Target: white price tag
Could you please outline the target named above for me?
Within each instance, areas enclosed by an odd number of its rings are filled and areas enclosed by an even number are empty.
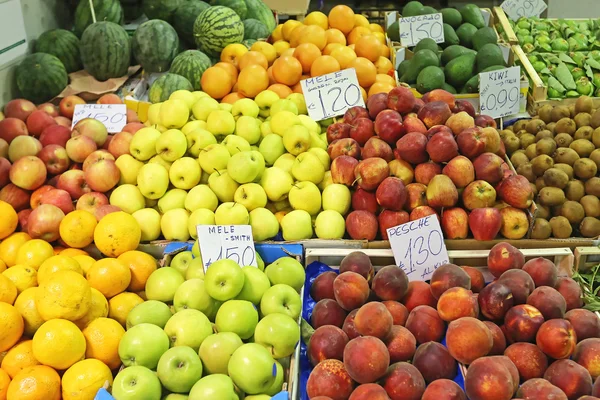
[[[93,118],[103,123],[106,127],[109,133],[116,133],[121,132],[123,127],[127,124],[127,110],[125,104],[76,104],[72,120],[72,127],[81,120],[87,118]]]
[[[522,17],[537,17],[548,7],[544,0],[506,0],[501,4],[501,8],[503,9],[510,19],[517,20]]]
[[[301,85],[309,116],[314,120],[318,121],[342,115],[350,108],[354,106],[365,106],[357,76],[354,68],[350,68],[328,74],[309,78],[301,81]]]
[[[199,245],[205,270],[214,262],[223,259],[230,259],[242,266],[252,266],[257,267],[256,252],[253,239],[252,230],[250,225],[197,225],[196,229],[198,234]]]
[[[480,78],[479,90],[480,98],[480,110],[481,114],[489,115],[494,118],[499,118],[519,113],[520,107],[520,67],[510,67],[510,68],[482,73],[479,74]]]
[[[422,280],[421,281],[429,280],[436,269],[442,265],[447,264],[449,260],[441,228],[438,219],[436,215],[431,215],[426,217],[387,229],[390,245],[397,265],[405,271],[410,281]]]
[[[400,30],[400,40],[402,46],[411,47],[417,45],[420,40],[427,38],[431,38],[437,43],[443,43],[445,40],[443,26],[442,13],[433,14],[400,18],[399,28]]]

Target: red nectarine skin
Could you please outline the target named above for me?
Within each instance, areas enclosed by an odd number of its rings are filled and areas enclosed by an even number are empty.
[[[533,342],[535,339],[539,329],[544,322],[544,318],[539,310],[532,306],[524,304],[526,305],[516,305],[507,312],[504,319],[507,339],[512,342]]]
[[[378,271],[373,280],[372,289],[376,296],[382,300],[392,300],[397,301],[403,298],[408,288],[408,278],[404,270],[395,265],[389,265]]]
[[[308,379],[306,389],[308,397],[312,399],[318,396],[327,396],[334,400],[347,400],[351,394],[354,388],[354,383],[344,367],[344,363],[338,360],[325,360],[318,364],[312,371]]]
[[[596,338],[600,337],[600,320],[596,315],[596,314],[588,310],[582,309],[574,309],[569,311],[565,314],[565,318],[571,323],[576,333],[576,338],[580,341],[590,338]]]
[[[356,310],[351,311],[346,317],[343,324],[342,329],[347,335],[349,339],[353,339],[357,337],[361,335],[356,331],[355,323],[354,325],[354,319],[358,311],[358,309],[354,309]]]
[[[439,342],[443,338],[445,327],[443,320],[439,316],[435,309],[426,305],[422,305],[414,308],[409,315],[406,323],[406,327],[415,337],[419,343],[425,343],[431,341]]]
[[[575,332],[572,326],[568,320],[560,319],[553,319],[543,323],[539,329],[536,336],[536,345],[548,356],[555,359],[562,359],[569,358],[574,351],[576,346],[577,340]]]
[[[533,378],[523,383],[517,392],[517,395],[525,400],[549,399],[560,400],[567,400],[567,397],[562,390],[552,384],[543,378]]]
[[[413,334],[407,329],[398,325],[392,327],[391,332],[385,341],[390,357],[390,362],[393,363],[403,361],[410,361],[415,353],[416,347],[416,340]]]
[[[350,311],[360,307],[367,301],[369,294],[369,286],[367,281],[362,275],[349,271],[341,274],[334,280],[334,294],[337,302],[345,310]]]
[[[567,306],[566,310],[568,311],[579,308],[583,306],[582,293],[580,285],[572,279],[568,277],[558,277],[555,287],[563,297],[565,299]]]
[[[456,265],[452,264],[444,264],[435,270],[430,281],[431,293],[437,300],[447,290],[453,287],[462,287],[466,289],[471,289],[471,284],[469,275]]]
[[[403,362],[392,364],[382,381],[382,385],[386,391],[391,400],[420,400],[425,390],[425,381],[418,369],[409,363]]]
[[[513,396],[513,379],[511,373],[505,365],[487,357],[483,357],[474,361],[469,367],[465,379],[465,387],[467,396],[471,400],[510,400]]]
[[[508,270],[501,275],[498,281],[509,287],[513,295],[514,303],[516,305],[521,304],[525,304],[529,295],[535,289],[535,285],[529,274],[522,270]]]
[[[548,320],[556,318],[563,318],[566,310],[566,302],[560,293],[553,288],[548,286],[540,286],[534,290],[528,298],[527,303],[537,308],[542,314],[545,320]]]
[[[575,400],[585,395],[590,395],[592,392],[592,380],[588,371],[582,366],[571,360],[564,359],[556,361],[549,366],[544,375],[544,379],[560,389],[564,392],[569,400]]]
[[[341,327],[346,316],[346,312],[335,300],[329,299],[323,299],[318,302],[313,309],[311,317],[311,324],[315,329],[325,325],[333,325],[339,327]]]
[[[343,357],[344,365],[348,373],[353,380],[361,384],[375,382],[385,374],[389,366],[390,360],[389,354],[386,346],[380,339],[370,336],[363,336],[351,340],[345,347]]]
[[[505,366],[511,375],[513,384],[513,393],[516,392],[519,386],[519,372],[517,368],[513,362],[508,357],[501,355],[497,356],[491,356],[487,357],[490,361],[495,361]]]
[[[600,338],[589,338],[581,341],[577,344],[572,358],[573,360],[587,369],[591,375],[592,379],[596,379],[600,374]]]
[[[419,346],[414,356],[413,364],[421,373],[428,384],[439,379],[454,379],[457,372],[457,364],[448,351],[442,344],[435,342],[428,342]]]
[[[392,328],[393,322],[392,316],[385,306],[379,302],[369,302],[359,308],[354,321],[357,332],[363,336],[373,336],[383,340],[390,334]]]
[[[443,320],[447,322],[450,322],[463,317],[470,317],[477,318],[479,314],[479,308],[476,297],[474,295],[470,290],[459,287],[454,287],[445,291],[439,299],[437,306],[438,313]]]
[[[390,400],[385,390],[380,386],[376,384],[371,383],[358,386],[352,393],[349,400]]]
[[[479,269],[475,267],[465,266],[460,267],[468,274],[471,279],[471,290],[475,293],[479,293],[485,286],[485,281],[484,277],[482,273]]]
[[[480,292],[477,300],[482,314],[487,318],[491,320],[502,320],[509,309],[514,306],[514,301],[512,293],[509,287],[497,281],[493,281]]]
[[[364,252],[358,251],[354,251],[345,256],[340,263],[339,273],[343,273],[349,271],[357,273],[361,275],[369,281],[373,278],[374,272],[373,266],[369,257]]]
[[[448,350],[454,359],[464,364],[469,364],[475,360],[486,355],[491,351],[493,344],[493,337],[491,332],[487,326],[477,319],[469,317],[464,317],[449,323],[446,335],[446,342]]]
[[[487,259],[487,264],[491,274],[498,278],[506,271],[512,269],[521,269],[525,263],[524,255],[517,248],[506,242],[500,242],[492,247]]]
[[[406,321],[408,317],[409,312],[407,308],[401,303],[397,301],[382,301],[382,303],[388,310],[392,316],[393,320],[393,325],[405,326]]]
[[[528,261],[523,265],[522,269],[532,277],[536,287],[543,286],[549,286],[553,288],[556,286],[558,277],[558,269],[552,261],[542,257],[538,257]]]
[[[317,302],[323,299],[335,299],[333,287],[333,283],[338,274],[333,271],[326,271],[317,276],[314,280],[311,286],[310,294],[313,299]]]
[[[482,321],[488,328],[492,334],[493,340],[493,344],[492,348],[488,354],[489,356],[497,355],[503,355],[506,348],[506,339],[503,332],[499,326],[494,323],[490,321]]]
[[[341,361],[343,357],[343,352],[346,345],[350,340],[344,331],[337,327],[332,325],[325,325],[316,329],[310,339],[307,350],[307,354],[312,365],[315,366],[320,362],[327,359],[336,359]]]
[[[467,400],[465,394],[458,384],[451,380],[447,379],[439,379],[429,384],[426,389],[421,400]]]
[[[600,378],[597,378],[593,385],[592,395],[595,396],[600,396]]]
[[[548,366],[548,359],[544,353],[535,345],[530,343],[514,343],[507,347],[504,353],[516,366],[522,381],[526,381],[535,378],[542,378]]]
[[[406,307],[409,312],[413,309],[418,306],[425,305],[435,308],[437,307],[437,299],[433,295],[430,290],[430,286],[427,282],[419,281],[413,281],[409,283],[408,288],[404,296],[401,301]]]

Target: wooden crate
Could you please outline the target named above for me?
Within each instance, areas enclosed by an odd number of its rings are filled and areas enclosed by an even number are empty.
[[[579,271],[583,272],[587,271],[592,267],[600,263],[600,248],[597,246],[589,246],[584,247],[576,247],[574,255],[575,255],[575,271]]]
[[[493,9],[493,13],[496,20],[501,25],[506,37],[505,38],[499,34],[500,37],[508,43],[512,45],[518,45],[519,43],[515,33],[511,25],[508,17],[504,11],[500,6],[494,6]]]
[[[520,45],[512,45],[512,51],[515,56],[519,61],[525,72],[530,82],[530,89],[528,97],[535,101],[542,101],[547,99],[547,86],[543,82],[537,72],[529,61],[526,54],[522,49]],[[530,102],[528,99],[528,101],[528,106]]]

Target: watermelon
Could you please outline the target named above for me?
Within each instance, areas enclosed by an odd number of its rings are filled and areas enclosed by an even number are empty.
[[[268,29],[263,23],[255,19],[247,19],[243,21],[244,27],[244,39],[264,39],[268,38],[271,32]]]
[[[223,49],[229,44],[235,43],[239,43],[243,40],[244,32],[244,26],[241,19],[232,9],[222,6],[214,6],[203,11],[196,20],[194,26],[194,36],[198,49],[210,56],[218,57]]]
[[[84,68],[87,71],[95,78],[100,81],[104,81],[113,78],[124,76],[127,72],[130,62],[131,55],[130,44],[130,39],[124,28],[112,22],[98,22],[89,26],[84,32],[81,39],[81,56]]]
[[[242,0],[211,0],[211,6],[224,6],[230,8],[243,20],[245,19],[248,11],[246,3]]]
[[[248,11],[245,18],[248,19],[256,19],[262,22],[267,28],[270,34],[275,28],[276,24],[274,15],[270,8],[261,0],[244,0],[246,3]]]
[[[176,10],[179,6],[186,2],[183,0],[143,0],[143,10],[148,19],[159,19],[167,21],[172,22],[173,17]]]
[[[25,98],[35,103],[43,103],[52,99],[62,92],[68,84],[68,77],[67,72],[63,64],[55,55],[39,52],[27,56],[18,66],[15,71],[16,85],[21,95]]]
[[[173,25],[180,37],[180,38],[190,44],[195,44],[194,39],[194,34],[193,29],[195,20],[201,12],[210,7],[209,3],[199,0],[190,0],[178,7],[174,14],[173,21]]]
[[[192,91],[193,87],[189,80],[180,75],[170,73],[166,73],[152,83],[149,92],[149,99],[151,103],[159,103],[168,100],[172,93],[178,90],[185,90]]]
[[[35,52],[40,52],[54,55],[62,62],[68,74],[69,73],[80,70],[82,65],[80,57],[79,38],[71,32],[63,29],[55,29],[42,33],[35,43]]]
[[[194,90],[201,90],[200,79],[205,70],[211,66],[211,61],[205,54],[197,50],[187,50],[176,56],[171,65],[170,73],[179,75],[185,77],[188,81],[192,83]]]
[[[242,41],[242,44],[248,48],[249,50],[253,44],[258,41],[255,39],[246,39]]]
[[[107,21],[113,22],[120,25],[124,22],[124,14],[122,6],[118,0],[93,0],[96,22]],[[75,11],[74,22],[74,33],[79,37],[81,37],[86,28],[93,23],[92,13],[90,7],[89,0],[80,0],[80,1]]]
[[[162,20],[154,19],[142,23],[136,30],[133,37],[132,49],[134,56],[146,72],[163,72],[168,70],[171,63],[178,52],[179,40],[178,36],[174,28],[167,22]]]

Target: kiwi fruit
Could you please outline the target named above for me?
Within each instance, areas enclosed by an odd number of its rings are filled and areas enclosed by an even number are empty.
[[[537,177],[535,183],[536,190],[539,194],[539,191],[543,188],[547,186],[545,183],[544,178],[542,177]]]
[[[592,139],[594,130],[589,126],[584,126],[579,128],[578,128],[573,137],[575,140],[580,139],[585,139],[589,141],[593,140]]]
[[[563,239],[570,238],[572,233],[572,227],[567,218],[563,216],[554,216],[549,222],[552,232],[552,237]]]
[[[580,96],[575,103],[575,110],[576,114],[583,113],[591,113],[593,106],[593,100],[588,96]]]
[[[592,118],[590,124],[594,129],[600,127],[600,108],[599,108],[592,114]]]
[[[579,229],[583,237],[590,238],[594,238],[600,235],[600,222],[597,218],[591,217],[585,217],[581,223]]]
[[[518,150],[514,152],[510,158],[511,163],[513,164],[514,168],[518,168],[521,165],[529,162],[529,159],[526,154],[524,150]]]
[[[536,142],[540,141],[542,139],[547,138],[552,139],[554,138],[554,134],[551,132],[545,129],[538,132],[535,137],[536,138]]]
[[[533,183],[530,182],[529,185],[530,185],[533,196],[534,199],[537,196],[538,192],[537,186]]]
[[[575,201],[571,201],[569,200],[564,203],[561,207],[560,211],[560,215],[564,217],[568,220],[570,224],[578,224],[582,221],[585,216],[585,211],[583,207],[579,202]]]
[[[556,122],[551,122],[546,125],[546,129],[554,133],[556,133],[555,130]]]
[[[526,125],[525,129],[528,132],[535,135],[537,133],[545,128],[545,122],[540,119],[531,119]]]
[[[513,130],[514,132],[518,132],[522,130],[525,130],[525,128],[529,120],[525,119],[521,119],[513,124]]]
[[[500,138],[503,140],[507,137],[511,136],[515,136],[514,132],[510,130],[506,129],[502,129],[504,130],[500,130],[499,133]]]
[[[538,186],[538,191],[545,186],[555,187],[561,189],[565,188],[569,180],[568,175],[563,171],[557,168],[549,168],[544,172],[542,180],[542,185],[543,186],[539,187],[536,180],[536,186]]]
[[[594,144],[588,140],[584,139],[576,139],[568,146],[572,149],[576,151],[580,158],[587,158],[592,152],[595,148]]]
[[[566,133],[559,133],[554,137],[554,141],[556,142],[557,147],[569,147],[569,146],[573,140],[574,140],[572,136]]]
[[[545,154],[550,156],[553,155],[557,147],[556,143],[553,138],[543,138],[536,143],[536,154],[539,155]]]
[[[600,148],[600,128],[597,128],[593,131],[591,140],[595,147]]]
[[[536,218],[534,222],[533,227],[531,233],[531,238],[533,239],[544,240],[550,238],[552,231],[551,226],[547,220],[542,218]]]
[[[536,144],[536,137],[530,133],[526,133],[516,137],[520,138],[519,139],[521,144],[521,148],[525,149],[532,144]]]
[[[529,182],[534,183],[536,179],[536,175],[533,172],[532,166],[531,163],[527,162],[528,163],[521,164],[516,170],[518,174],[523,176],[527,178]]]
[[[559,163],[555,163],[553,168],[556,168],[566,173],[568,177],[569,180],[573,179],[574,174],[573,167],[567,164]]]
[[[573,135],[576,131],[577,127],[575,123],[572,119],[568,118],[563,118],[557,122],[554,129],[554,133],[558,134],[561,133],[567,133],[571,135]]]
[[[564,192],[561,189],[552,187],[545,187],[540,190],[538,194],[538,201],[543,205],[551,207],[562,205],[566,200]]]
[[[580,158],[576,151],[569,147],[570,148],[558,148],[554,154],[554,158],[555,162],[560,163],[564,163],[572,166],[576,160]]]
[[[536,176],[542,176],[547,169],[552,168],[554,164],[554,161],[549,155],[543,154],[537,156],[531,160],[532,170]]]
[[[547,124],[548,123],[552,122],[552,114],[553,106],[549,104],[547,104],[539,108],[538,113],[539,118]]]
[[[578,129],[579,128],[584,127],[590,125],[592,116],[590,114],[581,112],[575,115],[574,119],[573,119]]]
[[[585,194],[588,195],[592,195],[600,197],[600,178],[598,177],[592,177],[585,182]]]
[[[508,154],[512,154],[513,153],[521,148],[521,142],[519,138],[513,134],[513,135],[509,136],[504,139],[504,142],[505,148]]]
[[[582,181],[578,180],[570,180],[564,189],[566,199],[573,201],[579,201],[585,194],[585,187]]]
[[[530,160],[531,160],[537,156],[537,144],[535,143],[533,143],[526,147],[525,152],[525,153]]]
[[[541,204],[536,204],[537,208],[537,212],[536,217],[546,219],[546,220],[550,218],[551,214],[551,212],[550,208]]]
[[[600,217],[600,201],[597,196],[587,195],[582,197],[579,201],[583,207],[585,212],[586,217]]]
[[[589,158],[594,161],[599,169],[600,169],[600,149],[596,149],[590,154]]]
[[[575,109],[574,104],[572,104],[568,106],[569,111],[570,115],[570,118],[573,118],[574,117],[576,113],[575,114]]]
[[[551,113],[551,121],[554,122],[558,122],[560,119],[565,118],[569,118],[570,116],[570,112],[568,107],[564,106],[557,106],[552,108]]]
[[[596,176],[598,169],[596,163],[592,160],[588,158],[581,158],[578,160],[576,160],[573,166],[575,176],[583,180],[586,180]]]

